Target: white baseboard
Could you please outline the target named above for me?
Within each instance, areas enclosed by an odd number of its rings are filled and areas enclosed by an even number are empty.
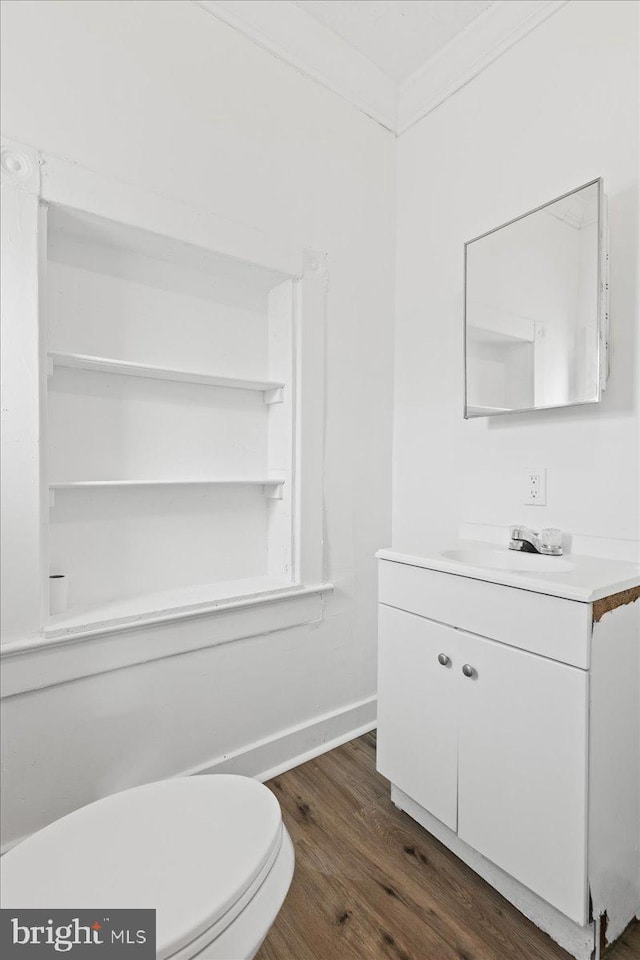
[[[194,775],[228,773],[248,776],[263,782],[312,759],[368,732],[376,727],[376,708],[377,698],[374,696],[308,720],[263,739],[255,741],[241,748],[184,772],[181,776]]]

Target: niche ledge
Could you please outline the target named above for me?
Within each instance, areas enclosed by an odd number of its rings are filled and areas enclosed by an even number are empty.
[[[265,576],[203,585],[119,599],[79,610],[71,610],[51,618],[43,630],[45,640],[79,639],[93,635],[155,624],[262,603],[288,596],[298,596],[308,588],[293,584],[289,579]]]
[[[321,620],[324,614],[324,595],[333,590],[333,583],[295,584],[274,578],[262,577],[235,581],[236,593],[242,589],[244,593],[231,597],[232,582],[151,595],[145,599],[164,597],[162,609],[141,609],[142,597],[133,598],[128,609],[123,601],[82,613],[69,612],[51,619],[40,635],[7,642],[0,648],[2,660],[2,697],[9,696],[127,667],[253,637],[267,637],[272,633]]]

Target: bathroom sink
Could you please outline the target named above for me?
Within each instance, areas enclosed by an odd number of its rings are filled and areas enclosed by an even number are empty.
[[[569,571],[574,569],[574,565],[561,557],[542,555],[511,550],[506,548],[500,549],[466,547],[442,551],[440,555],[447,560],[453,560],[465,565],[501,570],[545,573],[550,572]]]
[[[512,587],[587,603],[637,587],[640,583],[640,563],[612,559],[605,557],[572,553],[565,556],[553,556],[510,550],[504,540],[484,541],[477,539],[461,539],[450,543],[445,550],[442,544],[435,544],[423,555],[401,553],[393,550],[379,550],[376,555],[378,559],[395,564],[405,564],[434,571]]]

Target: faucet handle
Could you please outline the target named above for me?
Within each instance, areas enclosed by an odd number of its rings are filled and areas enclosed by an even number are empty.
[[[532,535],[537,535],[537,531],[533,530],[522,524],[510,525],[509,531],[511,540],[517,540],[526,538]]]
[[[549,549],[560,550],[562,546],[562,530],[555,528],[546,528],[541,531],[540,539],[543,546]]]

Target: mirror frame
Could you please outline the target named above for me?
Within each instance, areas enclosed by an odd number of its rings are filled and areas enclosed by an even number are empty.
[[[609,265],[607,199],[604,189],[604,182],[601,176],[562,194],[467,241],[464,246],[463,368],[464,381],[463,388],[463,415],[465,420],[473,420],[491,417],[550,410],[575,406],[590,405],[601,401],[609,373],[608,358],[609,336]],[[594,185],[598,186],[598,237],[597,330],[598,334],[597,353],[597,396],[593,399],[545,406],[521,408],[490,413],[469,413],[467,393],[467,309],[468,291],[467,286],[468,274],[467,265],[468,249],[470,245],[557,202]]]

